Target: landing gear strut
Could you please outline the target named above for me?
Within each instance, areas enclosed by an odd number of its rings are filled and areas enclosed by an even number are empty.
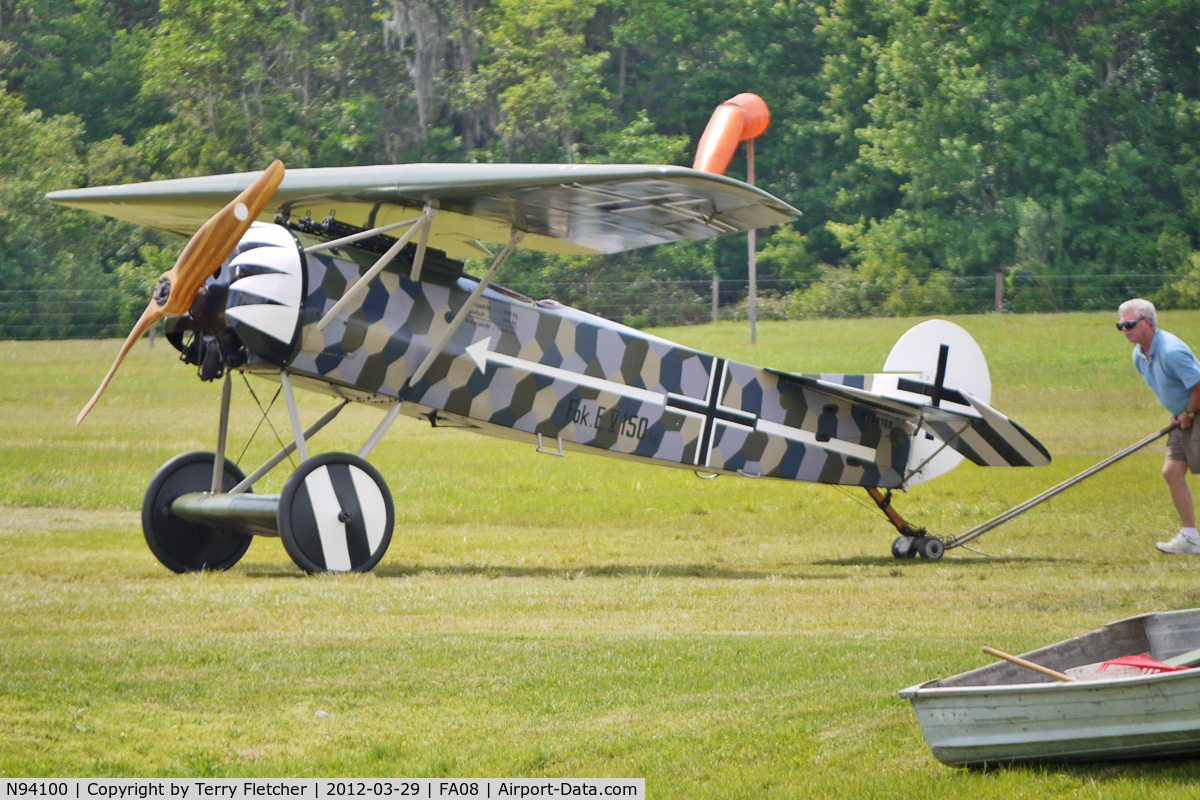
[[[279,372],[295,439],[248,476],[225,456],[232,381],[227,369],[222,393],[217,451],[184,454],[169,461],[152,480],[143,502],[143,529],[151,551],[164,565],[176,572],[230,569],[243,556],[254,536],[280,537],[288,554],[299,567],[310,573],[368,571],[377,565],[390,545],[395,521],[394,505],[388,488],[380,473],[365,460],[399,415],[401,403],[394,404],[356,455],[332,452],[309,458],[306,443],[350,402],[345,399],[308,428],[303,430],[286,370]],[[301,461],[278,495],[253,494],[253,484],[295,452]]]
[[[945,545],[940,539],[931,535],[923,528],[916,528],[901,516],[891,504],[892,493],[889,489],[886,494],[874,487],[865,487],[867,492],[895,528],[901,535],[892,543],[892,555],[899,559],[911,559],[919,555],[928,560],[935,561],[941,558],[945,550]]]

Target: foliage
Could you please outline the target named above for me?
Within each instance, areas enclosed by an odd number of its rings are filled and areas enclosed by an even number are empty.
[[[899,223],[906,252],[926,258],[934,267],[966,276],[1012,266],[1028,270],[1033,236],[1046,236],[1050,231],[1033,232],[1034,208],[1057,209],[1055,267],[1069,271],[1143,272],[1158,268],[1157,238],[1165,231],[1181,231],[1195,247],[1200,220],[1182,199],[1188,189],[1175,177],[1179,169],[1194,169],[1195,158],[1187,142],[1196,131],[1186,115],[1194,110],[1196,54],[1183,55],[1177,43],[1178,25],[1195,32],[1197,23],[1175,4],[1148,2],[1114,5],[1082,0],[1051,5],[1032,2],[980,3],[935,0],[929,3],[901,2],[887,8],[890,24],[884,35],[856,39],[868,52],[873,84],[864,126],[854,132],[862,143],[861,164],[900,181],[901,197],[887,216],[868,226],[858,244],[877,238],[896,240]],[[1051,306],[1063,305],[1065,298],[1050,297]]]
[[[714,106],[743,90],[762,94],[772,111],[772,125],[756,146],[756,182],[804,211],[796,225],[758,235],[760,277],[812,285],[802,313],[908,313],[945,302],[949,313],[963,281],[979,287],[999,271],[1011,309],[1045,310],[1110,307],[1132,274],[1162,286],[1185,285],[1200,240],[1200,14],[1182,0],[1063,0],[834,0],[820,5],[790,0],[251,0],[0,0],[0,83],[41,126],[68,126],[54,144],[38,136],[21,157],[68,148],[41,189],[255,169],[277,156],[290,166],[331,166],[410,161],[687,162]],[[688,245],[562,265],[534,256],[520,258],[504,279],[538,285],[562,284],[567,273],[628,288],[687,281],[698,308],[710,302],[703,283],[718,275],[723,303],[739,302],[745,278],[745,243],[740,237],[697,248]],[[147,273],[160,239],[124,226],[43,215],[43,222],[94,226],[75,256],[88,281],[106,275],[117,307],[145,300],[129,275]],[[0,271],[0,291],[54,287],[60,278],[57,256],[21,261],[24,284]],[[616,297],[630,320],[655,318],[644,291]],[[1167,304],[1197,303],[1189,289],[1168,289],[1159,298]],[[33,222],[45,249],[71,239]],[[746,176],[744,148],[729,167],[732,176]]]
[[[75,183],[83,168],[73,146],[83,132],[79,119],[72,117],[45,118],[40,110],[26,110],[20,100],[5,93],[0,86],[0,173],[5,177],[0,183],[0,326],[31,338],[70,335],[76,292],[108,292],[102,276],[91,268],[99,257],[94,237],[100,225],[97,220],[51,207],[42,197],[48,190]]]
[[[1157,305],[1170,308],[1195,308],[1200,307],[1200,252],[1193,252],[1188,255],[1188,261],[1184,269],[1179,272],[1176,280],[1155,299]]]
[[[755,316],[757,321],[779,321],[792,319],[797,316],[794,299],[792,296],[769,290],[760,290],[755,303]],[[744,321],[749,319],[749,297],[723,308],[720,315],[722,320]]]
[[[815,254],[810,251],[810,239],[792,227],[785,227],[776,231],[766,238],[765,244],[756,254],[756,263],[760,273],[765,276],[801,281],[810,281],[816,278],[820,271],[820,265]]]

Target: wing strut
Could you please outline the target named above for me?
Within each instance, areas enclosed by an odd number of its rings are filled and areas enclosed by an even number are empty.
[[[423,218],[419,216],[410,219],[362,231],[339,238],[322,242],[305,248],[304,252],[308,254],[330,250],[378,235],[387,233],[393,230],[413,225]]]
[[[433,222],[438,210],[431,205],[426,205],[424,212],[425,223],[420,232],[416,251],[411,268],[411,281],[419,281],[427,247],[429,235]]]
[[[423,361],[406,382],[406,388],[411,387],[420,381],[474,306],[478,298],[491,283],[499,269],[508,259],[525,236],[525,232],[514,228],[509,241],[487,272],[448,325]]]
[[[399,401],[393,405],[364,444],[357,454],[359,458],[366,459],[375,447],[387,432],[398,416],[403,406],[403,401]]]
[[[226,371],[223,383],[219,416],[218,439],[214,462],[213,476],[211,483],[211,493],[215,494],[221,491],[223,482],[225,457],[228,435],[228,429],[232,387],[232,378],[231,371]]]
[[[309,248],[306,252],[325,249],[354,240],[375,235],[382,231],[400,227],[411,222],[411,227],[379,258],[373,266],[357,280],[313,327],[315,331],[320,332],[351,303],[355,301],[368,290],[370,284],[413,238],[420,234],[417,255],[413,262],[412,273],[414,281],[419,278],[428,238],[428,232],[437,210],[427,204],[421,216],[413,220],[363,232]]]

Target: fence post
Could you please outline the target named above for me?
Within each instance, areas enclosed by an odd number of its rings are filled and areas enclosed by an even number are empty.
[[[998,268],[995,274],[995,313],[999,314],[1003,313],[1003,297],[1004,277],[1003,268]]]
[[[719,278],[715,269],[712,275],[711,290],[711,308],[712,322],[715,323],[719,321],[718,317],[719,295]]]

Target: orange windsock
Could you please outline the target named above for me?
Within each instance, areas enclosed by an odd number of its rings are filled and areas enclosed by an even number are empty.
[[[767,129],[770,119],[768,107],[761,97],[751,93],[742,93],[718,106],[712,115],[698,146],[693,169],[718,174],[724,174],[740,142],[757,138]]]

